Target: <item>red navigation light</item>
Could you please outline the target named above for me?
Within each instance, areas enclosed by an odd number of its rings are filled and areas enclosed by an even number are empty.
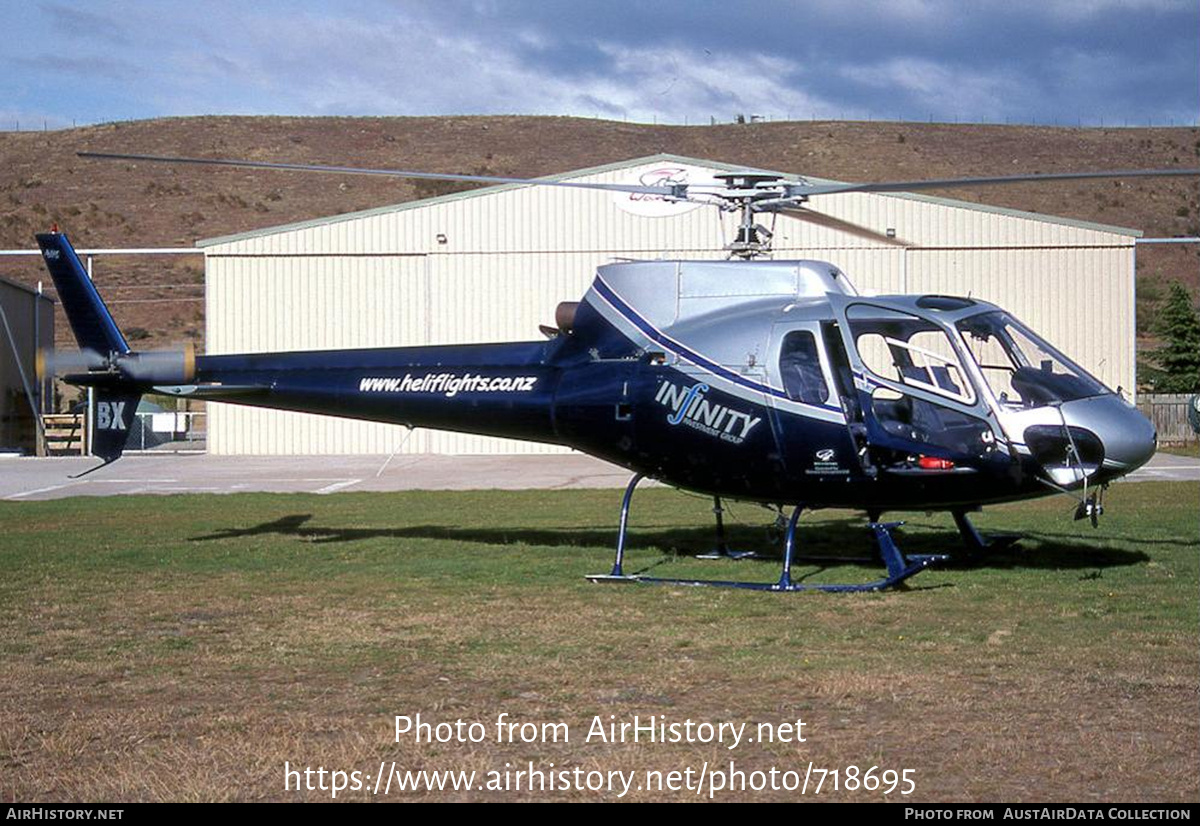
[[[917,465],[922,469],[935,470],[952,470],[954,467],[954,462],[950,460],[946,459],[921,455],[918,459]]]

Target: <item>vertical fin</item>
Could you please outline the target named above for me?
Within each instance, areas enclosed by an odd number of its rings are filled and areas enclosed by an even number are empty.
[[[53,232],[36,235],[45,264],[53,280],[73,334],[81,349],[94,352],[107,359],[113,355],[130,353],[129,347],[65,234]],[[96,405],[92,444],[92,454],[104,460],[106,465],[120,458],[130,433],[141,394],[132,383],[117,381],[94,387]]]
[[[107,356],[112,353],[127,353],[130,349],[65,234],[55,232],[36,235],[47,268],[53,280],[72,331],[80,347]]]

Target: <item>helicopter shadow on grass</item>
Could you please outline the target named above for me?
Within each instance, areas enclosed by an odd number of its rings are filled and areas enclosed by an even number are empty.
[[[612,549],[616,539],[616,528],[572,527],[516,528],[460,527],[430,524],[388,528],[335,527],[312,524],[313,514],[294,514],[249,527],[225,529],[189,538],[192,543],[271,535],[291,537],[313,544],[356,542],[375,539],[433,539],[496,546],[516,545],[565,549]],[[1148,563],[1150,556],[1141,550],[1095,547],[1073,536],[1048,533],[1025,533],[1016,545],[975,554],[964,553],[956,531],[921,528],[914,532],[899,528],[892,534],[905,554],[951,554],[951,559],[939,566],[1011,569],[1100,569]],[[882,564],[865,522],[848,517],[800,526],[795,563],[816,564],[823,568],[844,565],[876,567]],[[630,553],[656,549],[664,557],[651,568],[677,558],[695,557],[713,551],[715,537],[712,525],[630,527],[627,548]],[[738,551],[754,551],[756,557],[744,561],[777,566],[782,556],[782,539],[772,531],[739,525],[728,526],[728,546]],[[1169,540],[1121,539],[1128,544],[1171,544]]]

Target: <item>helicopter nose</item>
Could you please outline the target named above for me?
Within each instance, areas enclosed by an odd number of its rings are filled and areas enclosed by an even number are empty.
[[[1126,421],[1117,437],[1113,440],[1111,448],[1106,447],[1110,461],[1120,465],[1120,470],[1122,474],[1131,472],[1147,463],[1157,450],[1157,433],[1153,423],[1135,409],[1126,412]]]
[[[1070,424],[1086,428],[1096,435],[1103,447],[1103,464],[1099,476],[1110,479],[1126,475],[1147,463],[1157,449],[1157,434],[1154,425],[1133,406],[1115,395],[1082,400],[1063,406],[1063,412]]]

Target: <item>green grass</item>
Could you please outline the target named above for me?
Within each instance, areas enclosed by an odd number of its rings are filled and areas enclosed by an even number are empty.
[[[364,770],[384,759],[433,768],[495,768],[518,759],[605,768],[674,769],[733,758],[742,766],[872,764],[917,770],[917,800],[1196,800],[1199,725],[1195,704],[1200,626],[1196,484],[1140,483],[1114,486],[1100,530],[1070,519],[1071,503],[1063,497],[991,509],[975,519],[981,529],[1025,534],[1015,550],[918,574],[907,590],[866,595],[776,594],[669,586],[599,586],[582,579],[610,569],[620,491],[122,497],[0,504],[0,689],[7,707],[0,729],[0,796],[19,800],[284,799],[282,761]],[[775,581],[779,562],[699,562],[690,557],[712,543],[709,501],[653,488],[635,498],[626,571]],[[734,753],[697,744],[609,745],[580,742],[593,715],[779,723],[803,714],[811,737],[805,745],[744,745]],[[571,744],[415,745],[392,738],[392,715],[491,720],[503,710],[517,719],[569,723]],[[821,556],[862,555],[871,547],[860,516],[830,510],[803,517],[800,549]],[[914,515],[897,538],[910,553],[955,549],[958,541],[949,517]],[[730,515],[733,545],[768,549],[767,511],[735,502]],[[867,581],[880,576],[878,565],[827,563],[794,570],[814,582]],[[792,799],[796,795],[746,792],[727,799]],[[687,793],[644,794],[636,799],[683,799]],[[842,791],[833,799],[875,799]],[[496,794],[496,800],[545,796]]]
[[[1180,456],[1186,456],[1194,458],[1200,458],[1200,443],[1193,442],[1185,444],[1174,444],[1161,447],[1159,452]]]

